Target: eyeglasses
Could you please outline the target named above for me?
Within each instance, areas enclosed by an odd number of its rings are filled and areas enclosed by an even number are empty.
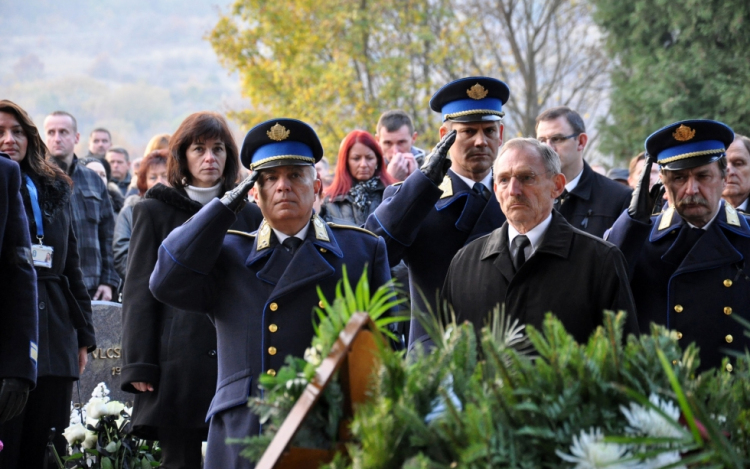
[[[568,139],[577,137],[581,133],[576,133],[566,136],[562,136],[542,137],[536,139],[543,144],[555,145],[559,144]]]

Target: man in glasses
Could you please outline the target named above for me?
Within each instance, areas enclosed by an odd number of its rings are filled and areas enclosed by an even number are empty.
[[[561,172],[559,158],[549,146],[530,138],[515,138],[505,143],[493,166],[494,203],[499,203],[508,221],[490,234],[472,242],[458,252],[451,262],[442,292],[443,296],[453,307],[458,323],[469,320],[478,332],[487,322],[491,311],[503,303],[507,317],[538,328],[542,326],[545,314],[550,311],[558,317],[571,335],[580,343],[586,343],[590,334],[603,322],[603,310],[628,311],[624,333],[639,333],[633,297],[629,286],[625,258],[615,246],[572,227],[552,206],[564,189],[565,179]]]
[[[562,172],[566,179],[565,189],[555,202],[555,207],[572,226],[596,236],[601,237],[623,211],[629,206],[632,190],[597,173],[583,160],[583,153],[588,140],[584,123],[580,115],[572,109],[563,106],[545,110],[536,118],[536,139],[552,147],[560,157]]]

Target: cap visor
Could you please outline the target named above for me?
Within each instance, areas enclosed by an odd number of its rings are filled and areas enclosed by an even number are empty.
[[[706,165],[719,160],[719,159],[725,155],[719,154],[716,155],[709,155],[696,157],[692,157],[679,160],[660,166],[666,170],[684,170]]]
[[[285,166],[314,166],[314,164],[310,162],[296,159],[279,159],[260,164],[252,169],[255,171],[266,169],[274,167]]]
[[[475,114],[471,115],[459,116],[453,118],[449,118],[446,120],[453,122],[465,123],[474,122],[499,121],[503,119],[501,117],[493,114]]]

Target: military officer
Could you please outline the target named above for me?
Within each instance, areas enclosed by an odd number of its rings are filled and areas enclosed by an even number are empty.
[[[413,311],[410,327],[409,347],[430,340],[414,315],[415,310],[436,312],[437,299],[453,256],[465,245],[503,225],[505,218],[498,203],[492,196],[492,179],[491,168],[503,139],[502,108],[509,98],[509,88],[501,80],[485,77],[466,77],[447,84],[431,97],[430,108],[442,114],[443,123],[439,131],[442,140],[426,160],[420,171],[415,171],[401,184],[391,186],[385,190],[383,202],[367,220],[365,227],[385,238],[391,266],[403,259],[408,267]]]
[[[732,316],[737,314],[750,319],[747,307],[750,302],[750,278],[746,272],[746,260],[750,255],[750,228],[746,219],[720,197],[726,184],[727,161],[724,154],[734,138],[732,130],[723,123],[709,120],[687,120],[674,123],[655,132],[646,140],[647,162],[629,208],[617,219],[607,239],[619,247],[626,256],[641,331],[648,332],[652,321],[675,331],[683,348],[694,341],[700,348],[701,370],[719,366],[724,355],[723,349],[744,350],[750,342]],[[661,165],[661,177],[670,201],[666,210],[655,216],[649,216],[654,202],[648,191],[649,174],[653,161]],[[726,371],[732,371],[731,363],[726,366]]]
[[[384,240],[360,228],[325,224],[313,211],[313,203],[321,185],[313,165],[322,158],[323,150],[315,131],[306,123],[291,119],[276,119],[260,124],[248,132],[241,151],[242,163],[253,172],[243,183],[222,198],[209,203],[186,224],[172,232],[162,244],[150,286],[156,298],[175,307],[209,314],[217,329],[219,374],[216,393],[208,412],[210,424],[205,468],[251,467],[250,462],[239,456],[241,445],[225,445],[226,438],[239,438],[259,433],[259,419],[246,407],[248,396],[256,393],[260,374],[275,375],[288,355],[302,357],[313,336],[313,307],[320,303],[315,287],[320,287],[327,298],[334,298],[336,284],[342,277],[345,264],[350,282],[356,283],[365,269],[372,289],[385,285],[390,276]],[[255,233],[227,232],[249,188],[254,185],[251,192],[265,217],[260,227]]]

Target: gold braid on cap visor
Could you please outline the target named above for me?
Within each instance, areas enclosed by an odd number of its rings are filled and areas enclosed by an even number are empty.
[[[314,158],[304,156],[294,155],[277,155],[279,156],[270,157],[262,160],[256,163],[251,164],[249,169],[254,170],[258,166],[269,162],[278,160],[287,159],[298,160],[308,162],[314,165],[315,163]]]
[[[662,165],[670,163],[676,161],[698,156],[710,155],[714,154],[718,155],[723,154],[727,151],[724,149],[714,149],[708,150],[687,153],[664,159],[656,161],[657,164]]]
[[[476,109],[472,110],[464,111],[449,114],[445,114],[445,118],[448,119],[470,115],[478,114],[483,115],[496,115],[502,118],[504,117],[505,113],[501,111],[490,110],[482,109]]]

